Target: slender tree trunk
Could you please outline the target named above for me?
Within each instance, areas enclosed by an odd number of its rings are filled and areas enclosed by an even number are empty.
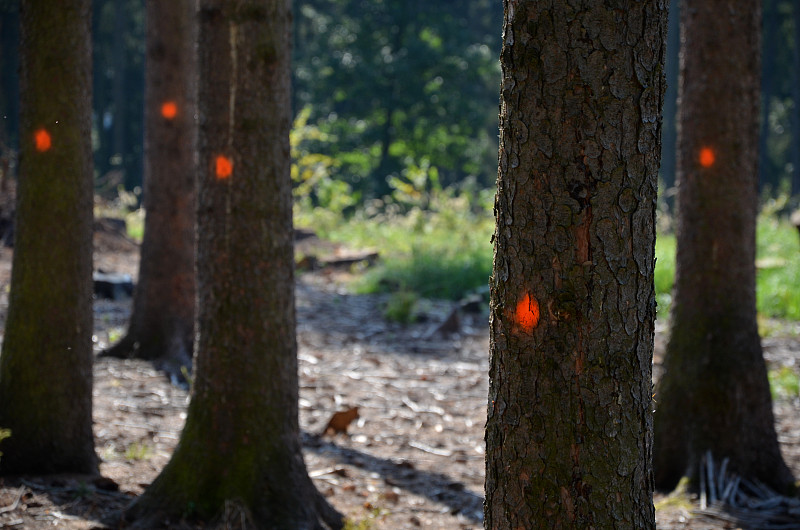
[[[756,322],[755,275],[755,232],[757,205],[758,136],[761,16],[759,2],[743,4],[737,0],[687,0],[682,11],[682,52],[679,119],[677,268],[669,338],[662,377],[657,388],[655,424],[655,475],[657,487],[671,489],[683,475],[696,478],[702,454],[710,450],[716,459],[729,458],[732,472],[760,480],[782,491],[794,480],[781,457],[775,432],[770,392]]]
[[[190,366],[194,334],[195,279],[195,182],[197,141],[195,116],[196,110],[196,77],[197,73],[195,0],[147,0],[146,5],[147,41],[146,50],[147,58],[145,109],[145,204],[146,214],[139,275],[128,334],[105,354],[113,356],[158,359],[174,375],[181,375],[180,366]]]
[[[92,433],[92,171],[90,135],[91,96],[90,1],[54,2],[43,0],[24,0],[21,5],[22,34],[21,55],[21,136],[20,175],[17,202],[17,225],[9,307],[0,366],[0,426],[12,430],[11,438],[3,441],[2,473],[97,472]]]
[[[315,488],[306,471],[299,440],[297,364],[295,330],[292,206],[289,150],[290,104],[289,91],[290,5],[288,0],[201,0],[200,5],[200,74],[199,111],[201,115],[198,250],[199,327],[193,395],[180,443],[164,471],[127,513],[146,528],[188,514],[207,521],[231,507],[248,518],[255,527],[294,529],[340,527],[343,520]]]
[[[490,332],[491,348],[487,434],[485,528],[655,528],[651,455],[652,426],[651,373],[655,309],[653,281],[657,174],[660,155],[660,115],[665,85],[663,74],[667,13],[664,1],[626,1],[614,10],[601,1],[581,2],[578,9],[564,3],[506,0],[502,57],[501,128]]]

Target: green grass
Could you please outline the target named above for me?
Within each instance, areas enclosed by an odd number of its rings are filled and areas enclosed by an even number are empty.
[[[130,461],[137,460],[148,460],[153,454],[153,449],[146,443],[135,442],[128,446],[124,454],[125,459]]]
[[[432,201],[432,209],[427,211],[415,208],[404,211],[396,204],[382,204],[377,208],[366,208],[345,220],[322,210],[297,212],[298,225],[313,228],[320,236],[357,248],[374,248],[380,252],[380,262],[356,281],[354,287],[357,292],[411,292],[422,298],[459,299],[474,290],[487,287],[492,267],[492,246],[490,240],[493,230],[494,219],[488,204],[481,208],[458,196],[442,196]],[[757,237],[757,308],[762,317],[800,321],[800,238],[797,231],[788,221],[772,211],[766,211],[758,218]],[[659,317],[664,318],[668,314],[675,274],[676,239],[674,234],[662,233],[657,236],[656,249],[655,286]]]
[[[654,274],[654,278],[657,306],[657,313],[659,318],[665,318],[668,314],[672,299],[671,294],[675,275],[676,239],[673,234],[657,234],[655,249],[656,261]]]
[[[757,229],[757,307],[760,314],[771,317],[792,320],[800,320],[800,238],[797,230],[785,219],[774,216],[761,215]]]
[[[789,320],[800,320],[800,238],[797,230],[785,219],[775,214],[763,214],[758,217],[757,234],[757,254],[756,258],[757,272],[756,282],[757,296],[757,310],[761,316]],[[671,290],[674,282],[676,242],[675,236],[671,234],[658,234],[656,244],[656,253],[655,286],[660,315],[664,315],[671,301]]]
[[[796,372],[790,367],[784,366],[778,369],[769,371],[768,376],[772,398],[776,400],[781,398],[786,399],[794,398],[800,396],[800,378]]]
[[[328,218],[322,218],[319,223],[307,215],[302,220],[303,225],[315,228],[320,235],[356,248],[376,248],[380,254],[380,263],[368,271],[353,286],[360,293],[395,291],[413,292],[424,298],[459,299],[471,291],[487,286],[492,268],[492,246],[493,218],[489,212],[476,212],[458,198],[450,198],[435,211],[425,211],[415,208],[404,214],[389,207],[383,212],[371,215],[364,211],[337,225],[331,225]]]

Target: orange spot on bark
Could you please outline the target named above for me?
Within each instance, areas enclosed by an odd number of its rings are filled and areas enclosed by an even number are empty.
[[[51,136],[49,132],[45,129],[40,129],[34,132],[34,141],[36,150],[40,152],[46,152],[51,148],[52,144]]]
[[[218,155],[215,160],[215,174],[217,178],[221,180],[229,178],[232,174],[233,170],[233,161],[229,158],[223,155]]]
[[[537,300],[526,293],[522,299],[517,304],[514,317],[516,324],[526,332],[532,331],[538,323],[540,318],[540,310]]]
[[[714,152],[711,148],[707,147],[703,147],[700,151],[699,157],[699,161],[702,167],[707,168],[712,166],[715,162],[716,157]]]
[[[161,113],[164,118],[168,120],[174,119],[177,115],[178,109],[177,104],[173,101],[168,101],[162,104]]]

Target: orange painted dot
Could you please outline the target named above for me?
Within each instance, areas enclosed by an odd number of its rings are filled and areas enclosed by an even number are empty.
[[[216,156],[215,163],[216,168],[215,171],[216,177],[219,179],[225,179],[229,178],[232,174],[233,170],[233,161],[229,158],[223,155]]]
[[[711,148],[707,147],[703,147],[700,151],[699,158],[700,165],[706,168],[710,167],[714,164],[715,160],[715,153]]]
[[[164,118],[168,120],[174,119],[177,115],[178,109],[177,104],[173,101],[168,101],[162,104],[161,113]]]
[[[540,318],[540,310],[537,300],[526,293],[523,297],[517,304],[514,317],[516,324],[526,332],[532,331],[538,323]]]
[[[40,152],[46,152],[51,148],[52,144],[51,136],[49,132],[45,129],[40,129],[34,132],[34,141],[36,150]]]

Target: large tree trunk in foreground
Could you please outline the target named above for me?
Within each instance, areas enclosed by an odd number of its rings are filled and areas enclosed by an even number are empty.
[[[200,3],[200,139],[199,228],[198,251],[199,326],[193,394],[180,444],[162,473],[127,514],[145,527],[187,514],[205,521],[229,511],[245,514],[256,527],[298,529],[342,526],[342,519],[316,490],[305,469],[299,439],[297,362],[295,332],[293,239],[289,147],[290,110],[289,63],[290,3],[286,0],[235,1],[205,0]]]
[[[3,441],[2,473],[97,472],[92,430],[92,171],[90,122],[91,100],[90,1],[54,2],[43,0],[22,1],[20,177],[17,198],[17,225],[9,307],[0,365],[0,428],[11,428],[11,438]]]
[[[651,455],[652,426],[651,373],[655,308],[653,286],[656,188],[660,149],[660,115],[664,89],[663,68],[667,12],[663,1],[620,2],[620,9],[609,8],[602,1],[582,2],[580,8],[570,9],[563,2],[505,1],[501,130],[492,295],[489,409],[486,433],[486,528],[655,528]]]
[[[745,477],[758,479],[782,491],[793,479],[781,456],[775,433],[770,392],[756,323],[755,274],[755,231],[757,206],[760,3],[742,3],[737,0],[688,0],[682,12],[682,54],[679,114],[677,266],[669,340],[664,364],[665,372],[657,387],[655,425],[655,474],[657,487],[671,489],[684,474],[696,478],[701,457],[709,449],[716,460],[730,459],[729,470]]]
[[[146,4],[147,42],[147,57],[145,111],[145,226],[138,283],[134,295],[133,311],[127,335],[105,354],[117,357],[134,357],[157,360],[174,375],[180,375],[182,366],[190,366],[194,336],[195,278],[195,247],[196,97],[196,8],[194,0],[148,0]]]

